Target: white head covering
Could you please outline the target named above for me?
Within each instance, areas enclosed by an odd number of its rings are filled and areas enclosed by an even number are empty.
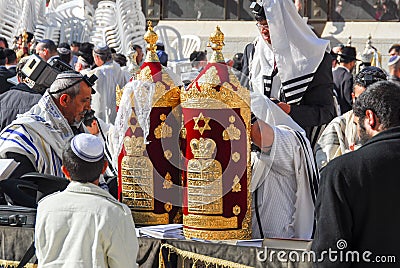
[[[72,138],[71,143],[71,148],[75,155],[81,159],[87,162],[96,162],[104,158],[104,149],[102,141],[97,137],[91,134],[86,133],[82,133],[77,135]]]
[[[278,98],[290,104],[296,104],[300,101],[309,83],[312,81],[314,74],[322,60],[325,52],[329,52],[329,41],[318,38],[298,13],[292,0],[263,0],[262,4],[268,22],[271,40],[272,45],[267,44],[260,35],[257,42],[251,70],[250,71],[250,78],[254,87],[258,90],[264,91],[264,84],[271,89],[271,97]],[[280,98],[280,92],[275,92],[280,90],[280,86],[275,84],[276,79],[273,80],[274,85],[271,85],[271,77],[274,67],[274,60],[278,69],[278,76],[283,89],[284,100]]]

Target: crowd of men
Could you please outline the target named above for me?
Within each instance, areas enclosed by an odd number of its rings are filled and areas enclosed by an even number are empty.
[[[400,111],[400,43],[389,48],[389,73],[375,66],[365,66],[356,73],[357,54],[354,47],[342,46],[330,49],[329,41],[318,38],[300,16],[291,0],[278,0],[251,4],[259,34],[254,41],[246,46],[243,53],[236,54],[232,62],[236,76],[251,92],[252,179],[250,189],[252,196],[252,238],[290,238],[313,239],[312,250],[319,254],[337,248],[337,241],[344,240],[348,245],[342,251],[370,251],[375,255],[391,255],[400,260],[397,230],[400,220],[394,209],[400,184],[397,177],[400,158]],[[116,200],[107,184],[106,171],[108,163],[113,165],[105,150],[108,142],[104,134],[115,122],[117,113],[116,100],[116,87],[122,87],[135,77],[129,70],[126,57],[117,54],[105,44],[76,43],[56,45],[53,40],[41,40],[35,44],[35,54],[50,65],[57,59],[70,66],[71,70],[59,73],[49,88],[38,90],[32,86],[22,70],[28,58],[17,59],[17,53],[9,48],[6,39],[0,37],[0,68],[0,158],[11,158],[19,162],[18,168],[5,180],[0,181],[2,203],[32,207],[37,207],[35,198],[26,198],[14,189],[24,182],[23,174],[35,172],[66,178],[71,181],[66,190],[39,201],[35,237],[36,253],[41,267],[73,267],[77,266],[120,267],[135,267],[138,244],[129,208]],[[190,57],[193,69],[183,77],[183,84],[189,85],[207,63],[207,53],[195,50]],[[364,267],[365,263],[325,260],[314,265],[318,267]],[[135,57],[129,59],[133,65],[140,66],[145,59],[141,46],[134,45]],[[167,65],[168,56],[164,52],[162,43],[158,43],[160,60]],[[91,75],[97,77],[96,81],[89,79]]]

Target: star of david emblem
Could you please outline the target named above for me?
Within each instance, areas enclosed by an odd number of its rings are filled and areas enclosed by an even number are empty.
[[[211,130],[210,126],[209,125],[210,118],[208,117],[204,117],[202,113],[200,113],[198,117],[194,117],[195,124],[193,129],[196,130],[197,130],[200,132],[201,136],[205,130]],[[200,127],[199,127],[198,123],[201,121],[205,122],[204,123],[204,126]]]

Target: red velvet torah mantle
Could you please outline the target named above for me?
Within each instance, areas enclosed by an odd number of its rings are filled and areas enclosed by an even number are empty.
[[[143,136],[143,132],[135,112],[135,97],[132,91],[130,98],[131,99],[132,113],[130,118],[126,118],[129,127],[125,134],[123,145],[118,158],[118,192],[120,201],[128,205],[131,209],[135,224],[140,225],[155,225],[182,222],[181,208],[182,200],[180,162],[179,137],[181,121],[180,112],[174,109],[179,103],[180,88],[174,85],[173,81],[169,75],[163,71],[158,59],[144,62],[137,80],[155,83],[155,88],[150,115],[150,126],[146,144]]]
[[[238,80],[225,63],[212,62],[208,64],[186,90],[181,91],[181,102],[185,136],[183,149],[185,154],[183,177],[184,190],[183,197],[183,220],[185,237],[213,240],[240,239],[251,239],[251,195],[249,190],[251,177],[250,144],[250,95],[248,90],[240,85]]]

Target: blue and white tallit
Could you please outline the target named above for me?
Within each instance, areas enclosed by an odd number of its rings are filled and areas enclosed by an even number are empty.
[[[58,108],[49,93],[46,92],[40,100],[38,104],[34,106],[27,112],[18,116],[15,120],[0,133],[0,158],[6,158],[6,152],[13,152],[24,155],[28,158],[39,173],[49,174],[62,177],[61,167],[62,163],[62,152],[66,144],[74,135],[72,130],[67,121]]]

